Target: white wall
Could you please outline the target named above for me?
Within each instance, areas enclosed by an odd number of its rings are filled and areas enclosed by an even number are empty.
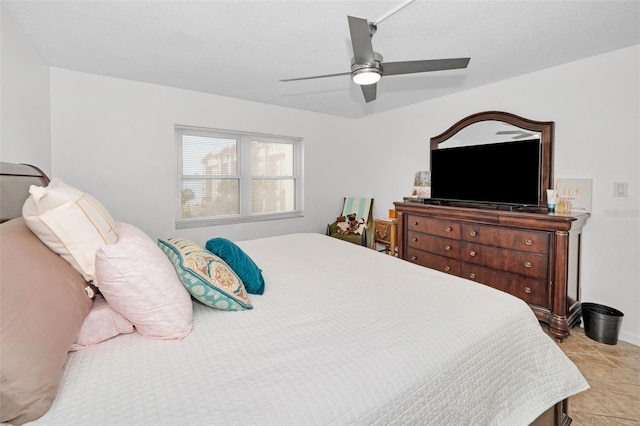
[[[38,166],[48,174],[51,170],[50,119],[49,81],[49,68],[9,15],[0,8],[1,25],[0,30],[1,43],[0,54],[0,90],[1,94],[0,113],[0,161],[30,163]]]
[[[104,203],[116,220],[135,224],[154,237],[181,235],[203,243],[214,235],[239,240],[303,231],[324,233],[327,223],[333,221],[340,211],[345,193],[338,170],[350,170],[350,159],[337,154],[350,143],[353,123],[348,119],[245,101],[197,92],[88,74],[56,68],[51,68],[52,163],[54,175],[93,194]],[[247,131],[300,137],[304,138],[305,162],[305,214],[303,218],[191,229],[175,231],[177,150],[174,129],[175,124]]]
[[[507,111],[531,119],[555,122],[554,177],[593,178],[593,211],[583,233],[582,267],[581,272],[582,300],[604,304],[620,310],[625,314],[619,339],[640,344],[640,137],[640,45],[628,48],[578,61],[360,120],[358,124],[373,146],[380,147],[378,151],[370,152],[370,160],[384,165],[378,178],[368,182],[369,189],[374,190],[378,206],[391,204],[403,195],[408,195],[415,170],[428,170],[429,138],[441,133],[460,119],[473,113],[489,110]],[[613,197],[614,182],[629,182],[629,197]],[[382,161],[380,152],[390,153]]]

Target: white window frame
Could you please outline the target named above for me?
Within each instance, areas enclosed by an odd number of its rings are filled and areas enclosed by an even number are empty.
[[[304,216],[303,201],[304,192],[303,169],[303,138],[249,132],[181,125],[175,125],[175,131],[178,159],[177,163],[176,210],[176,229],[182,229],[229,224],[237,224],[257,221],[276,220],[300,217]],[[201,218],[181,218],[182,205],[183,161],[182,139],[183,135],[230,139],[237,139],[237,174],[239,181],[239,205],[240,213],[226,216]],[[295,188],[295,207],[293,211],[278,213],[251,213],[251,181],[253,177],[251,173],[251,142],[257,139],[262,142],[283,143],[291,144],[293,148],[293,177]]]

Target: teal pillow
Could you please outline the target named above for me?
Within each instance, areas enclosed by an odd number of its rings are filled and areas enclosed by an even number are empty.
[[[254,262],[243,250],[230,240],[223,238],[213,238],[206,242],[206,249],[223,259],[238,275],[243,282],[248,293],[260,295],[264,293],[265,284],[261,269]]]
[[[223,310],[237,310],[252,309],[252,305],[241,279],[223,260],[195,242],[181,238],[158,239],[158,245],[173,264],[180,280],[194,298],[210,307]]]

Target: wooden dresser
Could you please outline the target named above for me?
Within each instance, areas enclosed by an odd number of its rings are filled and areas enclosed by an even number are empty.
[[[395,207],[398,214],[398,252],[402,259],[427,267],[469,279],[509,293],[522,299],[528,303],[539,320],[548,324],[553,335],[560,340],[569,335],[569,329],[578,323],[581,319],[579,274],[581,231],[590,214],[549,214],[545,212],[518,212],[422,204],[413,202],[395,202]]]

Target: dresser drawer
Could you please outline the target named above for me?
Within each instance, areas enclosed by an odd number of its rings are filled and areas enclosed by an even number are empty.
[[[437,255],[410,247],[407,251],[407,255],[406,259],[411,262],[416,264],[440,271],[452,274],[453,275],[460,275],[461,268],[461,264],[459,260]]]
[[[533,278],[525,277],[516,274],[488,268],[478,265],[467,263],[462,263],[460,276],[489,286],[513,295],[523,300],[529,304],[537,305],[543,307],[548,306],[548,300],[547,281]]]
[[[542,254],[525,252],[506,249],[465,242],[462,242],[460,259],[464,262],[472,263],[504,271],[511,272],[535,278],[543,279],[547,279],[548,263],[548,256]]]
[[[535,253],[547,254],[549,251],[549,242],[550,238],[549,233],[544,232],[528,231],[473,224],[462,224],[462,239],[471,242]]]
[[[461,231],[461,225],[459,222],[429,218],[413,215],[409,215],[407,222],[409,231],[414,231],[455,239],[460,239]]]
[[[461,263],[461,271],[460,276],[467,279],[490,286],[499,290],[507,292],[509,287],[508,283],[507,274],[506,272],[493,269],[470,263]]]
[[[520,298],[529,304],[536,305],[542,307],[548,307],[550,302],[547,289],[547,282],[543,280],[526,279],[522,279],[522,277],[513,275],[509,283],[508,293]]]
[[[458,259],[460,258],[460,251],[461,241],[453,239],[440,237],[413,231],[409,231],[407,244],[410,247],[430,252],[439,255],[451,258]]]

